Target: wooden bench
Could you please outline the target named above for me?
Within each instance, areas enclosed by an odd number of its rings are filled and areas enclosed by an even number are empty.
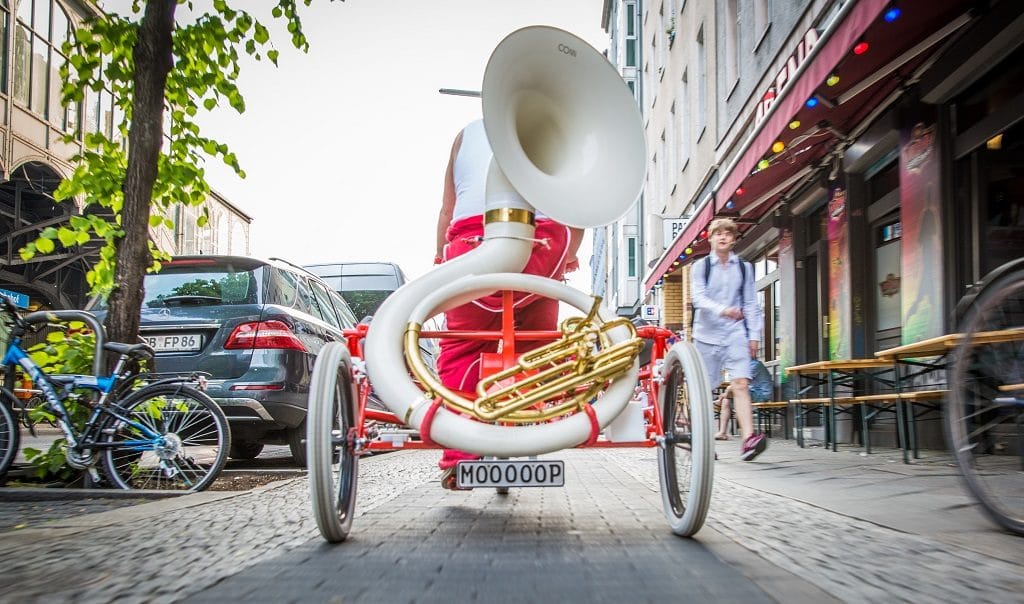
[[[912,450],[917,457],[916,420],[913,405],[917,403],[927,403],[944,399],[949,391],[944,389],[933,389],[902,392],[893,392],[865,395],[838,397],[834,400],[834,405],[848,407],[860,405],[870,407],[868,411],[861,413],[861,433],[866,453],[871,453],[870,434],[870,421],[881,412],[884,406],[892,406],[896,416],[898,446],[903,450],[904,462],[909,464],[909,454]],[[831,427],[834,435],[837,410],[833,409],[830,415]],[[835,441],[832,450],[836,450]],[[904,431],[909,428],[909,435]],[[933,405],[928,409],[935,409]],[[911,421],[905,421],[904,417]]]
[[[755,429],[764,433],[769,437],[772,437],[772,420],[775,418],[781,418],[781,424],[784,430],[784,436],[787,440],[789,436],[788,418],[789,402],[785,401],[767,401],[765,402],[753,402],[752,406],[755,416]]]

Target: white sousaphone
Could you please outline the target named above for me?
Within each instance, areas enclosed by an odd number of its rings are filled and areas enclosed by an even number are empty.
[[[512,33],[499,44],[488,61],[482,87],[483,122],[494,154],[487,181],[484,239],[478,249],[458,257],[400,288],[379,308],[370,327],[366,345],[366,368],[376,393],[392,412],[419,430],[436,394],[447,401],[455,395],[441,387],[426,393],[410,378],[406,360],[406,337],[432,316],[498,290],[525,291],[560,300],[589,314],[595,299],[557,281],[520,273],[530,256],[534,234],[534,207],[555,221],[579,228],[594,228],[621,217],[638,198],[644,180],[646,151],[641,117],[632,93],[607,59],[578,37],[553,27],[531,26]],[[592,418],[582,412],[555,421],[524,425],[501,425],[470,419],[441,406],[431,421],[430,439],[444,446],[477,454],[507,457],[533,455],[573,447],[588,440],[593,432]],[[626,407],[636,383],[638,367],[634,359],[625,374],[613,381],[591,407],[602,429]],[[628,341],[633,335],[629,326],[615,326],[606,333],[611,345]],[[597,311],[601,321],[613,321],[615,316],[602,307]]]

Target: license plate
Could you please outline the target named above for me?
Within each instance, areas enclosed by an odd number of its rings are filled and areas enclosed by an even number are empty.
[[[560,460],[481,460],[479,461],[463,461],[458,463],[456,469],[456,486],[463,488],[504,487],[564,487],[564,462]]]
[[[202,336],[199,334],[167,334],[165,335],[144,335],[143,338],[145,342],[157,352],[173,352],[196,351],[200,349],[202,345]]]

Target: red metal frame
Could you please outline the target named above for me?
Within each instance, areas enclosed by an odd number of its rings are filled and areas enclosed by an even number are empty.
[[[654,369],[657,362],[664,358],[668,348],[668,341],[674,334],[669,330],[655,326],[637,327],[638,336],[652,341],[651,359],[647,365],[641,367],[638,377],[638,389],[648,397],[644,412],[647,427],[647,438],[641,441],[629,442],[612,442],[600,439],[578,445],[577,448],[648,448],[657,446],[657,438],[664,434],[661,411],[657,403],[660,385],[654,378]],[[517,341],[553,341],[562,335],[560,331],[514,331],[513,293],[507,290],[503,295],[502,331],[421,331],[422,338],[455,338],[479,340],[496,340],[502,343],[500,357],[502,365],[507,368],[516,364],[515,345]],[[364,443],[362,451],[392,451],[406,449],[441,449],[439,445],[428,440],[408,438],[399,444],[389,440],[367,440],[369,422],[377,422],[407,428],[403,419],[390,412],[367,408],[371,386],[365,372],[357,371],[354,376],[357,391],[358,405],[355,428],[357,438]],[[344,332],[350,354],[355,358],[363,358],[363,343],[368,332],[368,325],[361,324]]]

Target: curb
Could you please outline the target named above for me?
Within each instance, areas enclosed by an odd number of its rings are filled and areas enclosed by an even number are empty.
[[[100,499],[164,499],[185,496],[187,492],[168,490],[148,490],[98,489],[70,488],[20,487],[2,487],[0,491],[0,502],[62,501],[67,500]]]

